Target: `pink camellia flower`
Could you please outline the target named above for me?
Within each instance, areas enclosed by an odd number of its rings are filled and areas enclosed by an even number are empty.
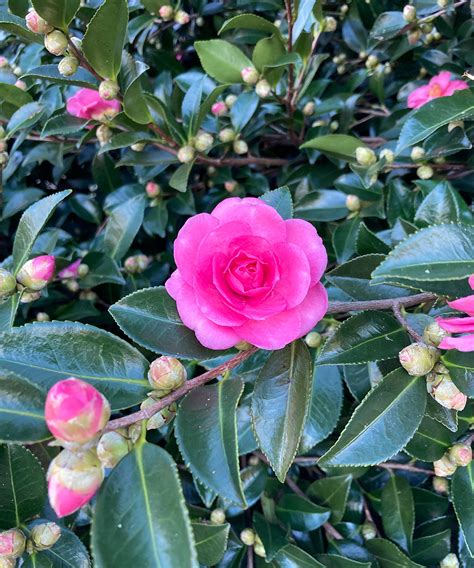
[[[28,261],[23,265],[18,273],[17,278],[18,282],[29,289],[37,291],[43,289],[54,276],[55,268],[55,257],[50,255],[42,255]]]
[[[450,71],[442,71],[431,79],[427,85],[417,88],[409,94],[407,101],[407,107],[416,109],[422,106],[426,103],[436,98],[452,95],[455,91],[467,89],[469,88],[468,84],[462,80],[452,79]]]
[[[210,349],[225,349],[244,341],[267,350],[279,349],[310,331],[326,312],[328,303],[326,291],[319,281],[327,265],[327,253],[315,228],[308,222],[295,219],[285,220],[270,206],[256,198],[229,198],[218,204],[211,214],[202,213],[189,219],[180,231],[175,242],[174,253],[177,269],[166,282],[166,290],[176,301],[179,314],[186,326],[194,330],[199,341]]]
[[[78,273],[79,266],[81,265],[81,259],[79,259],[74,262],[58,272],[58,277],[61,279],[78,278],[79,274]]]
[[[448,318],[437,318],[436,321],[444,330],[451,333],[463,334],[457,337],[445,337],[439,345],[440,349],[456,349],[465,352],[470,352],[474,351],[474,294],[447,303],[452,308],[464,312],[471,317]],[[474,291],[474,274],[469,279],[469,284]]]
[[[224,116],[227,112],[227,106],[224,102],[220,101],[221,102],[217,102],[212,105],[211,110],[212,114],[219,117]]]
[[[76,94],[67,100],[67,109],[68,113],[74,116],[88,120],[102,120],[105,118],[112,118],[120,112],[121,106],[119,100],[105,100],[101,98],[98,91],[91,89],[84,88],[79,90]]]
[[[84,452],[74,452],[64,449],[50,464],[47,475],[49,500],[52,507],[58,517],[65,517],[78,510],[92,499],[102,483],[104,476],[104,470],[95,450],[91,450]]]
[[[91,385],[76,378],[69,378],[58,382],[50,389],[47,395],[45,407],[45,416],[47,425],[52,434],[61,441],[82,444],[87,443],[103,430],[110,417],[110,406],[106,398]]]

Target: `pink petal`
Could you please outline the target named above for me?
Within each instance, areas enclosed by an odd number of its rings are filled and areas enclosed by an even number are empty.
[[[456,92],[456,91],[461,90],[467,89],[470,87],[464,81],[458,80],[452,80],[446,88],[444,92],[445,97],[446,96],[450,96]]]
[[[241,339],[240,335],[232,328],[219,326],[209,320],[201,319],[195,329],[196,339],[206,348],[217,350],[227,349],[236,345]]]
[[[429,89],[428,85],[425,85],[416,89],[409,94],[407,100],[407,104],[408,108],[418,109],[430,100]]]
[[[474,291],[474,275],[470,276],[468,280],[470,286]]]
[[[275,286],[274,291],[286,300],[288,308],[292,308],[300,304],[304,299],[308,292],[311,280],[310,271],[310,267],[308,259],[301,248],[293,244],[287,243],[278,243],[273,246],[273,251],[278,260],[280,279]]]
[[[439,85],[444,93],[445,90],[448,86],[451,80],[451,73],[448,71],[441,71],[439,74],[431,78],[428,85],[431,87],[438,85]]]
[[[466,352],[470,352],[474,351],[474,335],[465,335],[460,337],[447,337],[443,339],[439,346],[440,349],[455,349],[459,351]]]
[[[67,516],[75,512],[90,501],[95,494],[97,490],[85,493],[80,493],[67,488],[57,482],[53,476],[48,483],[48,494],[50,503],[53,509],[59,518]]]
[[[436,322],[446,331],[453,333],[459,333],[474,332],[474,317],[467,317],[463,318],[436,318]]]
[[[464,312],[470,316],[474,316],[474,295],[469,295],[469,296],[458,299],[447,303],[452,308]]]
[[[327,266],[327,253],[322,241],[313,225],[306,221],[298,219],[291,219],[285,221],[288,242],[295,244],[301,247],[308,259],[311,271],[311,285],[319,282]]]

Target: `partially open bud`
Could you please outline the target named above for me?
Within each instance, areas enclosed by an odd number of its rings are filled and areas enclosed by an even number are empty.
[[[358,163],[363,166],[370,166],[376,163],[377,159],[375,152],[370,148],[361,146],[356,148],[355,155]]]
[[[16,288],[16,280],[14,276],[8,271],[0,267],[0,300],[5,298],[11,295],[15,292]]]
[[[306,344],[311,348],[318,348],[321,344],[322,340],[322,336],[317,332],[311,332],[306,335],[305,340]]]
[[[238,184],[235,180],[229,180],[224,183],[224,187],[227,192],[232,193],[237,188]]]
[[[337,27],[337,21],[334,17],[330,16],[324,18],[323,23],[323,31],[326,32],[332,32],[336,31]]]
[[[28,29],[34,33],[45,34],[52,32],[54,28],[49,24],[32,8],[28,12],[25,18],[25,22]]]
[[[435,476],[432,483],[434,491],[440,494],[447,494],[449,490],[449,482],[444,478]]]
[[[394,162],[395,156],[394,152],[392,150],[385,148],[380,153],[380,159],[385,158],[386,162],[390,164]]]
[[[155,389],[165,391],[175,390],[184,384],[187,377],[186,369],[178,359],[166,356],[163,356],[156,359],[151,363],[148,375],[148,379],[151,386]]]
[[[403,16],[404,18],[407,22],[412,23],[417,20],[417,12],[415,6],[411,5],[405,5],[403,9]]]
[[[403,368],[412,376],[420,376],[428,374],[433,368],[439,358],[439,351],[433,347],[420,342],[418,343],[413,343],[403,349],[399,354],[399,360]]]
[[[233,94],[230,94],[226,96],[225,101],[226,106],[230,109],[235,103],[237,99],[237,96]]]
[[[119,93],[120,88],[117,82],[109,79],[108,79],[101,82],[99,86],[99,94],[102,99],[107,100],[112,100],[116,98]]]
[[[362,525],[361,529],[361,533],[364,540],[371,540],[377,537],[377,534],[375,526],[372,522],[366,522]]]
[[[47,523],[42,523],[34,526],[31,530],[30,537],[36,550],[45,550],[50,548],[58,541],[61,536],[61,530],[60,526],[53,522],[49,522]]]
[[[248,152],[248,147],[247,143],[243,140],[237,139],[239,140],[234,140],[233,145],[233,149],[235,153],[240,155],[245,154]]]
[[[146,192],[148,197],[152,199],[157,197],[161,194],[161,189],[160,185],[154,182],[151,181],[146,184],[145,189]]]
[[[449,458],[449,457],[446,453],[442,458],[434,462],[433,465],[436,476],[441,477],[446,477],[452,475],[456,471],[457,467]]]
[[[219,133],[219,140],[224,143],[228,143],[233,141],[234,140],[236,135],[235,131],[231,128],[223,128]]]
[[[438,347],[441,342],[445,337],[449,336],[449,333],[444,330],[438,323],[434,322],[425,327],[423,334],[423,340],[428,344],[433,346]]]
[[[261,98],[265,98],[269,96],[271,92],[271,86],[267,80],[266,79],[262,79],[257,82],[257,83],[255,87],[255,91],[257,95]]]
[[[259,79],[259,74],[256,68],[254,67],[246,67],[242,69],[241,74],[242,80],[247,84],[256,84]]]
[[[59,518],[64,517],[73,513],[90,501],[100,487],[104,477],[104,471],[95,451],[90,450],[85,452],[74,452],[64,449],[50,464],[47,475],[49,500],[52,507]]]
[[[29,290],[36,291],[42,290],[49,282],[53,278],[55,270],[55,257],[50,255],[43,255],[27,261],[22,267],[17,275],[17,281]]]
[[[416,146],[412,148],[410,156],[413,161],[417,161],[422,160],[425,156],[426,154],[424,149],[420,146]]]
[[[38,312],[36,315],[36,321],[41,322],[46,322],[50,321],[50,316],[45,312]]]
[[[228,108],[226,104],[226,103],[220,101],[213,104],[211,108],[211,111],[214,116],[221,117],[227,114]]]
[[[112,131],[107,125],[103,124],[100,124],[96,130],[96,136],[99,142],[100,146],[103,146],[107,144],[111,140],[112,136]]]
[[[58,30],[54,30],[46,35],[44,40],[44,44],[47,51],[54,55],[58,56],[63,55],[68,46],[68,42],[67,38],[64,33]]]
[[[0,532],[0,557],[12,559],[20,557],[24,552],[26,544],[26,539],[23,533],[17,529],[11,529],[6,531]]]
[[[247,529],[242,530],[240,534],[240,539],[243,543],[244,544],[248,546],[253,546],[255,542],[255,532],[251,529],[249,528],[245,528]]]
[[[77,71],[79,64],[79,62],[77,58],[73,56],[66,56],[59,62],[58,66],[58,70],[61,75],[66,76],[70,76],[74,75]]]
[[[313,113],[314,115],[316,105],[315,104],[313,101],[308,101],[304,106],[302,111],[305,116],[311,116]]]
[[[144,271],[149,265],[150,259],[145,255],[141,254],[126,258],[124,263],[124,267],[127,272],[131,274],[136,273],[140,273]]]
[[[450,448],[448,452],[449,458],[452,462],[458,466],[464,467],[470,464],[472,460],[472,450],[470,445],[460,443],[456,443]]]
[[[359,197],[355,195],[348,195],[345,202],[346,206],[349,211],[354,212],[359,211],[361,208],[361,201]]]
[[[204,152],[211,148],[212,144],[214,143],[214,139],[212,135],[208,133],[203,131],[199,131],[195,139],[194,145],[196,150],[200,152]]]
[[[111,412],[108,400],[91,385],[81,380],[74,378],[70,378],[57,382],[49,391],[46,398],[45,415],[47,426],[54,436],[61,441],[82,444],[89,442],[101,432],[109,420]]]
[[[132,444],[126,435],[126,431],[121,429],[104,433],[99,441],[97,448],[97,455],[103,466],[107,468],[114,468],[120,461],[124,457],[129,453],[132,448]]]
[[[174,14],[174,10],[172,6],[168,5],[165,5],[160,7],[159,12],[158,12],[160,17],[165,21],[169,21],[173,19]]]
[[[431,178],[434,174],[434,170],[430,166],[426,165],[423,165],[418,168],[416,173],[419,178],[423,180],[427,180]]]
[[[458,557],[453,553],[449,553],[448,555],[444,557],[440,563],[440,568],[459,568],[460,564],[459,563]],[[439,5],[439,0],[438,3]]]
[[[174,18],[175,22],[181,25],[185,25],[189,23],[190,21],[190,16],[186,11],[182,10],[178,10],[176,13]]]
[[[211,524],[216,525],[220,525],[224,524],[226,520],[226,516],[224,510],[220,508],[215,508],[211,513],[210,518]]]
[[[178,160],[182,163],[189,163],[193,161],[195,156],[195,149],[191,146],[187,145],[180,148],[177,155]]]

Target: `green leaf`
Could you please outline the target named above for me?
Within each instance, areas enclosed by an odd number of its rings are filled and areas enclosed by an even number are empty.
[[[242,83],[241,71],[246,67],[253,67],[252,62],[245,56],[243,52],[233,45],[225,41],[216,39],[205,41],[196,41],[194,45],[202,66],[206,73],[217,80],[222,83]]]
[[[417,209],[414,220],[420,226],[425,226],[452,222],[457,223],[470,223],[472,220],[472,215],[466,203],[454,189],[449,182],[442,181],[434,186]]]
[[[346,195],[340,191],[332,190],[319,190],[307,194],[302,199],[297,201],[295,207],[295,216],[302,219],[310,221],[332,221],[344,218],[348,215],[348,210],[345,204],[346,200]]]
[[[0,446],[0,529],[8,529],[15,527],[41,513],[44,505],[46,493],[46,483],[44,471],[32,453],[22,446],[7,444]]]
[[[377,559],[380,565],[380,568],[423,568],[423,566],[412,561],[392,543],[387,540],[379,538],[366,541],[366,545],[369,550]]]
[[[274,558],[282,549],[288,545],[288,540],[284,531],[278,524],[273,524],[267,521],[263,515],[256,511],[253,515],[253,525],[255,530],[262,542],[266,553],[266,561],[271,562]]]
[[[13,85],[5,83],[0,83],[0,100],[4,103],[6,102],[18,108],[19,108],[29,103],[33,102],[31,95],[27,92]]]
[[[322,563],[326,568],[372,568],[372,562],[361,562],[344,557],[339,555],[333,554],[318,554],[317,557],[318,561]]]
[[[11,117],[6,127],[7,133],[7,138],[11,138],[17,131],[32,127],[37,122],[38,122],[43,115],[45,110],[43,105],[37,102],[30,102],[18,109]]]
[[[329,509],[321,507],[298,495],[289,494],[285,494],[279,501],[276,506],[276,514],[281,521],[288,525],[294,530],[306,532],[314,530],[320,527],[329,520],[331,513]]]
[[[288,186],[284,186],[268,192],[259,197],[260,199],[275,209],[283,219],[291,219],[293,216],[293,204],[291,194]]]
[[[383,281],[400,278],[409,280],[428,281],[457,280],[465,278],[474,273],[473,243],[474,239],[474,225],[438,225],[425,228],[416,233],[411,235],[396,247],[389,255],[385,261],[374,270],[372,277]]]
[[[49,388],[58,381],[72,376],[89,382],[105,395],[114,410],[132,406],[144,400],[149,389],[149,384],[145,377],[149,366],[147,360],[135,349],[125,341],[103,330],[84,324],[68,322],[49,322],[31,324],[15,328],[10,333],[1,335],[0,348],[0,366],[17,373],[45,388]]]
[[[183,193],[187,191],[189,177],[191,173],[192,168],[194,164],[194,160],[193,162],[181,164],[174,172],[169,181],[169,185],[174,189],[178,191]]]
[[[116,262],[106,254],[96,251],[92,251],[83,258],[82,263],[89,267],[89,272],[80,282],[81,287],[86,288],[92,288],[101,284],[109,283],[114,284],[123,285],[125,281]]]
[[[66,31],[70,22],[74,17],[80,6],[80,0],[32,0],[33,7],[43,19],[56,28]]]
[[[442,357],[442,362],[448,367],[452,380],[463,393],[470,397],[474,397],[474,362],[472,353],[466,352],[460,352],[456,350],[448,350]]]
[[[330,519],[332,523],[339,523],[343,517],[352,481],[352,475],[341,475],[337,476],[327,477],[314,481],[309,487],[306,492],[308,497],[331,511]]]
[[[341,263],[345,262],[351,258],[356,252],[356,245],[361,224],[360,218],[354,217],[343,222],[337,226],[333,233],[332,238],[333,249],[336,254],[337,261]]]
[[[289,544],[279,552],[275,559],[276,566],[279,568],[324,568],[324,565],[320,563],[309,554],[300,548],[292,544]]]
[[[24,18],[5,12],[0,12],[0,30],[3,30],[18,37],[27,42],[43,43],[43,38],[40,34],[36,34],[32,32],[26,27]]]
[[[296,341],[280,350],[273,352],[261,370],[255,383],[251,407],[252,423],[259,446],[268,459],[279,480],[283,482],[296,454],[303,430],[311,392],[311,359],[306,345],[301,341]]]
[[[83,130],[88,121],[83,119],[78,118],[66,113],[61,115],[57,115],[48,120],[45,124],[41,133],[42,138],[50,136],[60,135],[64,136],[68,134],[73,134]]]
[[[40,79],[60,84],[90,88],[97,88],[98,82],[96,78],[88,71],[79,66],[78,70],[71,76],[65,77],[59,73],[57,65],[51,64],[47,64],[36,67],[26,72],[22,77],[23,78]]]
[[[411,549],[415,518],[414,503],[410,485],[406,479],[392,474],[382,491],[381,500],[381,513],[385,535],[392,540],[407,552]]]
[[[183,99],[181,109],[183,124],[187,129],[189,137],[196,133],[195,123],[197,120],[203,92],[204,83],[207,77],[204,74],[201,78],[194,82],[187,90]]]
[[[136,446],[134,451],[127,455],[112,472],[100,490],[97,500],[92,531],[92,548],[97,568],[128,568],[132,566],[146,566],[190,568],[198,568],[198,562],[190,523],[178,477],[176,465],[167,452],[156,445],[145,444]],[[128,538],[133,534],[133,546]]]
[[[258,41],[252,53],[252,60],[257,70],[264,74],[271,84],[275,86],[282,75],[283,69],[273,69],[270,65],[278,64],[287,54],[285,47],[280,35],[272,35],[272,36],[264,38]]]
[[[20,300],[21,295],[18,291],[17,293],[4,300],[0,304],[0,332],[6,332],[10,331],[13,326]]]
[[[0,440],[4,442],[29,443],[41,441],[51,437],[44,418],[44,407],[46,395],[45,391],[25,378],[0,368]]]
[[[138,124],[147,124],[153,121],[143,92],[141,78],[147,70],[148,66],[142,62],[133,58],[130,54],[124,52],[122,56],[122,66],[120,72],[120,83],[123,94],[123,107],[125,114]]]
[[[141,226],[147,201],[145,195],[143,194],[134,197],[124,202],[120,205],[113,209],[106,226],[103,245],[105,253],[115,260],[120,260],[128,251],[133,241]]]
[[[318,150],[322,153],[331,157],[348,161],[355,161],[355,152],[358,147],[366,147],[362,141],[355,137],[343,134],[331,134],[314,138],[304,143],[300,148],[303,149],[309,148]]]
[[[398,321],[392,316],[385,312],[367,311],[356,314],[344,321],[327,341],[317,361],[318,365],[358,364],[373,361],[378,361],[396,357],[401,350],[410,343],[407,334]]]
[[[128,2],[124,0],[105,0],[95,13],[88,25],[82,43],[82,50],[89,63],[98,74],[105,79],[116,80],[121,67],[122,57],[122,51],[124,47],[127,33],[128,17]]]
[[[420,460],[429,462],[433,462],[441,458],[453,443],[454,439],[454,435],[440,423],[429,416],[425,416],[414,436],[406,446],[406,452]]]
[[[230,524],[216,525],[200,523],[192,523],[192,526],[199,564],[209,566],[213,566],[219,562],[223,556],[227,547],[228,535],[229,537]]]
[[[467,548],[472,558],[474,555],[474,510],[472,506],[474,498],[474,462],[471,462],[467,467],[458,467],[453,476],[451,484],[451,497],[460,529],[464,537]]]
[[[246,503],[240,478],[237,441],[236,409],[244,387],[241,379],[231,378],[212,385],[203,386],[188,393],[179,406],[175,427],[175,434],[183,458],[193,474],[202,483],[222,497],[245,507]]]
[[[447,529],[442,532],[414,539],[413,544],[413,548],[412,559],[425,565],[432,565],[441,562],[451,551],[451,529]]]
[[[470,89],[456,91],[452,96],[437,98],[427,103],[413,113],[404,124],[401,131],[396,151],[399,155],[406,148],[424,140],[439,128],[453,121],[471,118],[474,114],[474,94]]]
[[[279,35],[281,38],[281,33],[278,27],[277,27],[271,22],[257,15],[248,13],[238,15],[226,20],[218,32],[218,36],[227,31],[233,29],[249,29],[261,31]]]
[[[380,463],[391,457],[403,448],[413,435],[421,422],[426,404],[426,389],[424,377],[413,377],[409,375],[402,369],[396,369],[381,380],[369,393],[357,408],[337,441],[327,453],[320,459],[320,464],[335,466],[348,465],[370,465]],[[386,435],[388,431],[392,433],[390,437]]]
[[[43,227],[49,219],[57,206],[64,199],[71,194],[71,190],[65,190],[46,197],[40,200],[28,208],[23,214],[20,220],[17,228],[13,245],[13,257],[12,268],[15,276],[28,259],[35,241]]]
[[[395,36],[408,25],[401,11],[388,11],[390,12],[385,12],[379,15],[372,28],[370,33],[370,37],[372,40],[381,41],[387,40]]]

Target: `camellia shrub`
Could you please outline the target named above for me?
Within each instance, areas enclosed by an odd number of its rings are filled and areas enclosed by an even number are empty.
[[[0,174],[0,568],[240,568],[363,568],[474,567],[474,464],[472,460],[474,376],[473,71],[473,4],[467,0],[284,0],[167,1],[149,0],[0,0]]]

